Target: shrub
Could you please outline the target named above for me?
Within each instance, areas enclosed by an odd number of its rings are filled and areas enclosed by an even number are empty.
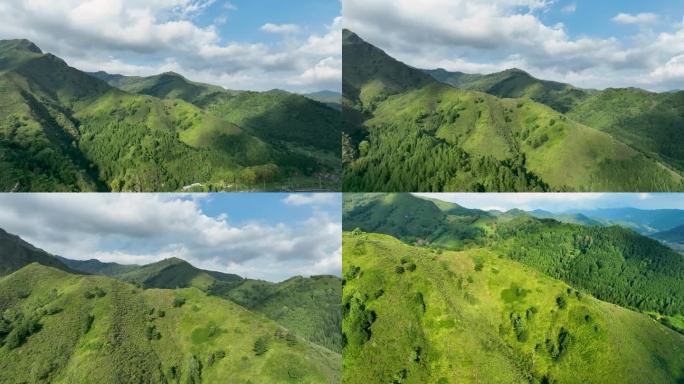
[[[558,304],[559,309],[565,309],[567,306],[567,302],[564,296],[558,296],[556,300],[557,306]]]
[[[9,334],[6,339],[6,344],[9,349],[13,349],[18,347],[24,344],[28,337],[37,332],[41,329],[41,325],[39,323],[37,319],[31,318],[29,319],[19,319],[14,325],[12,330]]]
[[[253,349],[255,355],[259,356],[265,354],[268,350],[268,343],[269,341],[267,336],[261,336],[255,341]]]
[[[414,263],[410,263],[406,268],[408,271],[413,272],[416,270],[416,264]]]
[[[405,271],[403,266],[396,266],[395,271],[398,274],[403,274],[404,272]]]
[[[186,301],[184,297],[181,297],[179,296],[174,299],[173,305],[175,308],[179,308],[183,306],[184,305]]]
[[[288,333],[285,338],[288,346],[293,346],[297,344],[297,339],[295,335],[291,333]]]

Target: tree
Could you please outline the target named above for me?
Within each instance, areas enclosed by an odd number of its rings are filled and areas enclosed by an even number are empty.
[[[268,343],[269,341],[267,336],[261,336],[255,341],[254,345],[253,350],[257,356],[259,356],[265,354],[268,350]]]

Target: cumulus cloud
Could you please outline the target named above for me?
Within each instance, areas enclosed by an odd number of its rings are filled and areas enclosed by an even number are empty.
[[[684,87],[684,81],[667,84],[673,77],[660,79],[656,73],[651,77],[646,76],[676,56],[684,53],[684,23],[671,26],[658,35],[646,28],[640,28],[635,36],[595,36],[583,34],[570,34],[563,23],[545,23],[543,15],[553,7],[568,15],[575,11],[574,4],[560,6],[553,1],[511,0],[427,0],[423,1],[401,0],[343,0],[343,13],[345,26],[398,59],[416,67],[427,68],[441,67],[448,70],[480,73],[498,71],[513,67],[521,68],[538,77],[572,83],[580,87],[593,88],[636,86],[657,90]],[[655,20],[653,14],[621,15],[618,20],[645,23]]]
[[[333,204],[339,202],[340,198],[339,194],[324,193],[320,193],[306,194],[296,193],[298,194],[289,194],[283,201],[285,204],[298,206],[307,205],[312,205]]]
[[[305,219],[295,223],[266,224],[256,221],[238,225],[230,221],[230,213],[211,217],[202,211],[202,202],[207,199],[226,199],[230,196],[195,196],[191,198],[175,195],[151,194],[46,194],[9,195],[0,196],[0,226],[9,232],[17,234],[33,244],[55,254],[76,259],[96,258],[105,261],[142,264],[158,261],[170,257],[182,258],[201,268],[236,273],[245,273],[247,277],[281,280],[296,274],[340,274],[339,264],[334,259],[341,251],[341,224],[339,215],[333,215],[323,210],[315,210]],[[325,203],[325,199],[311,195],[309,199]],[[292,202],[298,199],[288,196]]]
[[[634,14],[620,13],[611,19],[613,21],[620,24],[645,24],[657,22],[659,18],[657,14],[651,13],[644,13]]]
[[[283,88],[295,91],[308,91],[340,87],[341,78],[332,81],[330,77],[311,77],[311,82],[296,81],[307,71],[314,71],[323,59],[341,57],[340,39],[333,41],[333,37],[339,35],[337,29],[329,27],[322,33],[310,33],[293,40],[290,35],[302,28],[293,24],[264,24],[263,30],[289,36],[280,41],[265,43],[257,41],[245,42],[222,34],[220,26],[230,22],[225,15],[218,14],[211,25],[198,23],[198,17],[217,3],[213,0],[7,0],[0,3],[0,38],[28,38],[45,50],[63,58],[69,63],[88,70],[111,63],[121,62],[124,69],[146,69],[138,75],[149,75],[159,73],[162,65],[170,62],[176,65],[179,72],[187,76],[198,72],[204,75],[202,79],[228,88],[261,90]],[[319,50],[310,44],[312,40],[323,40],[334,46]],[[227,11],[240,13],[234,4],[227,2],[221,8]],[[238,83],[230,83],[235,78],[243,79]]]

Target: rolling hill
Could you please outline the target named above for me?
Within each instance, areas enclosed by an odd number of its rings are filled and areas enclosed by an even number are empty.
[[[680,225],[680,226],[673,228],[669,230],[656,233],[652,235],[653,238],[664,241],[669,242],[684,244],[684,225]]]
[[[572,382],[595,383],[673,383],[684,378],[684,336],[658,323],[648,316],[596,299],[586,292],[481,247],[457,252],[439,252],[423,247],[410,246],[386,235],[345,232],[343,240],[345,286],[343,299],[344,311],[343,331],[346,342],[344,350],[343,383],[389,382],[402,383],[561,383]]]
[[[209,296],[195,288],[173,290],[153,289],[142,290],[134,286],[109,277],[76,275],[34,263],[0,279],[0,309],[3,313],[0,332],[0,382],[68,383],[105,382],[118,383],[212,383],[216,382],[333,383],[338,380],[340,355],[296,337],[275,323],[232,302]]]
[[[339,112],[302,96],[285,93],[233,92],[218,87],[192,82],[177,74],[167,73],[147,78],[112,75],[103,73],[87,74],[70,67],[62,60],[50,54],[44,54],[33,44],[25,40],[0,40],[0,155],[0,191],[176,191],[193,187],[205,190],[286,189],[336,189],[339,166]],[[114,87],[106,82],[121,86],[124,90]]]
[[[437,80],[423,71],[399,62],[350,31],[346,31],[343,43],[344,136],[343,140],[344,190],[352,192],[369,191],[574,191],[676,191],[684,188],[682,175],[668,163],[595,127],[585,125],[550,107],[532,99],[531,89],[545,88],[541,95],[551,94],[563,100],[565,92],[573,96],[576,91],[563,84],[547,84],[518,70],[510,71],[477,80],[470,78],[474,90],[457,88]],[[491,91],[493,95],[476,90]]]
[[[37,248],[15,236],[0,230],[0,276],[14,272],[32,263],[53,267],[75,274],[107,276],[133,285],[142,289],[166,289],[171,290],[189,288],[198,289],[206,294],[234,302],[247,309],[271,319],[300,337],[337,353],[341,352],[341,315],[339,305],[342,287],[340,277],[323,275],[307,277],[296,276],[278,283],[243,278],[238,275],[200,269],[181,259],[171,258],[147,265],[130,265],[114,263],[104,263],[97,260],[74,260],[52,255]]]
[[[526,72],[517,68],[513,68],[500,72],[486,75],[470,74],[459,72],[450,72],[442,69],[424,71],[437,80],[461,89],[483,92],[503,98],[529,98],[565,114],[595,91],[579,89],[568,84],[537,79]]]

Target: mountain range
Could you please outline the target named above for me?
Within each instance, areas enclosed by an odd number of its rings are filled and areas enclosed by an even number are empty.
[[[0,191],[99,191],[262,190],[329,189],[338,190],[340,161],[339,140],[341,129],[339,111],[311,98],[278,90],[266,92],[232,91],[216,86],[189,81],[182,76],[171,72],[149,77],[124,76],[102,72],[86,73],[69,66],[61,59],[40,49],[28,40],[1,40],[0,48]]]
[[[199,269],[180,259],[169,259],[143,266],[75,260],[52,255],[0,229],[0,368],[0,382],[72,383],[96,379],[110,382],[169,383],[173,382],[194,383],[230,382],[243,383],[275,382],[332,383],[339,381],[341,352],[340,278],[333,276],[294,277],[279,283],[243,278],[237,275]]]
[[[633,89],[587,90],[556,82],[540,80],[517,68],[489,75],[480,75],[414,68],[398,61],[349,30],[345,30],[343,36],[343,190],[348,191],[408,192],[419,191],[676,191],[684,189],[681,144],[679,137],[684,117],[683,91],[659,94]]]
[[[684,257],[659,242],[620,225],[563,223],[552,218],[534,218],[535,212],[516,210],[497,212],[470,209],[457,204],[405,194],[344,194],[343,241],[343,382],[460,383],[490,382],[505,383],[554,383],[573,382],[596,383],[675,383],[684,379]]]

